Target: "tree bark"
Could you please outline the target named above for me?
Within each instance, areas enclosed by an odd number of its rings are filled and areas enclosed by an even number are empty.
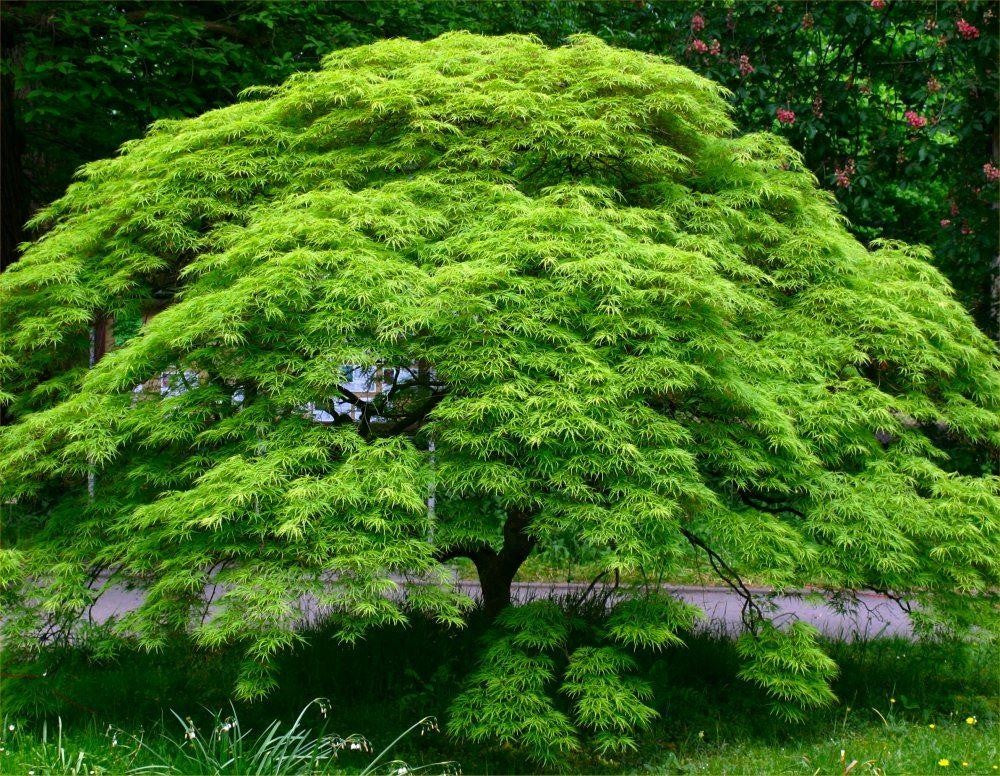
[[[483,609],[489,619],[493,620],[502,610],[511,604],[511,587],[517,568],[511,569],[500,562],[499,556],[494,553],[489,555],[482,554],[473,559],[479,579],[483,602]]]
[[[500,552],[489,549],[481,551],[472,558],[478,572],[483,599],[483,608],[488,618],[492,620],[505,608],[511,604],[511,586],[517,571],[530,554],[537,540],[526,532],[532,517],[532,512],[518,511],[508,515],[503,530],[504,542]]]
[[[437,554],[437,561],[442,562],[458,557],[469,557],[477,569],[483,601],[483,609],[489,619],[493,619],[505,608],[511,604],[511,586],[517,571],[530,554],[536,543],[536,538],[528,534],[527,530],[534,513],[528,510],[509,513],[503,528],[503,545],[499,551],[485,544],[468,547],[454,547]]]

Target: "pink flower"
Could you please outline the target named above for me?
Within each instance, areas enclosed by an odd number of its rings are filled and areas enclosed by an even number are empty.
[[[708,52],[708,47],[706,43],[700,39],[694,39],[691,44],[691,48],[698,53],[703,54]]]
[[[792,110],[785,108],[778,108],[776,112],[777,119],[781,123],[790,125],[795,123],[796,115]]]
[[[812,104],[812,113],[817,118],[821,118],[824,116],[823,107],[823,98],[821,94],[814,97]]]
[[[916,111],[910,110],[904,113],[904,117],[910,126],[917,129],[925,127],[927,123],[926,117],[919,115]]]
[[[988,181],[993,182],[1000,180],[1000,168],[987,161],[983,166],[983,171]]]
[[[949,219],[942,219],[940,222],[940,226],[943,228],[948,228],[951,224],[951,220]]]
[[[721,44],[717,39],[713,39],[709,49],[709,53],[714,56],[718,56],[721,52]]]
[[[940,91],[942,87],[941,82],[933,76],[927,81],[926,85],[929,92],[936,93]]]
[[[801,25],[803,29],[811,29],[814,25],[814,18],[812,14],[807,12],[802,17]]]
[[[980,33],[977,27],[960,18],[956,23],[956,27],[961,37],[967,40],[972,40],[978,38]]]
[[[755,68],[750,62],[749,56],[745,54],[741,54],[738,63],[738,68],[741,76],[745,77],[754,72]]]
[[[705,28],[706,23],[704,17],[697,11],[691,19],[690,25],[692,32],[699,32]]]
[[[841,188],[849,188],[851,184],[853,175],[856,171],[855,159],[848,159],[843,168],[835,167],[835,181],[837,186]]]
[[[879,11],[884,9],[886,4],[884,0],[871,0],[870,5],[871,8]]]

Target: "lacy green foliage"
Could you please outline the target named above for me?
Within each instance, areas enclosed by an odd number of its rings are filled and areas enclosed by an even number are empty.
[[[825,705],[836,699],[828,683],[836,676],[837,666],[817,643],[818,632],[813,625],[797,620],[786,628],[780,629],[769,623],[764,624],[759,633],[744,633],[737,642],[737,650],[746,663],[739,676],[765,689],[774,699],[771,704],[772,711],[792,722],[804,719],[803,709]]]
[[[668,567],[688,543],[707,551],[726,576],[747,573],[781,586],[821,579],[833,587],[872,588],[920,597],[925,612],[943,625],[994,624],[1000,577],[1000,479],[950,472],[942,436],[990,451],[1000,443],[1000,382],[995,349],[972,323],[922,249],[887,240],[868,250],[848,234],[832,203],[785,141],[766,133],[736,136],[719,86],[675,64],[580,37],[555,50],[528,38],[449,34],[424,44],[398,39],[331,54],[322,69],[246,95],[244,102],[185,121],[162,121],[112,159],[87,165],[68,192],[35,219],[47,231],[0,280],[0,379],[15,423],[0,432],[0,498],[6,505],[3,569],[10,638],[29,636],[43,618],[65,627],[95,599],[93,575],[106,569],[106,583],[138,582],[149,592],[143,605],[113,627],[151,649],[184,628],[204,647],[244,646],[243,697],[268,690],[274,654],[292,643],[302,597],[331,610],[346,640],[417,610],[459,624],[470,601],[450,588],[441,556],[496,553],[519,531],[543,543],[556,536],[598,553],[609,572]],[[493,644],[485,665],[508,667],[502,688],[482,674],[480,707],[497,707],[490,693],[514,694],[501,729],[547,758],[577,739],[543,690],[555,680],[551,629],[522,624]],[[625,646],[665,644],[690,615],[666,607],[666,630],[622,609],[607,637]],[[158,309],[132,338],[88,368],[91,328]],[[380,373],[385,389],[366,400],[349,390],[344,365]],[[617,702],[595,684],[579,696],[578,714]],[[609,750],[625,742],[611,723],[591,728]],[[212,585],[221,595],[208,618],[202,593]],[[483,737],[470,710],[458,727]]]
[[[562,616],[554,604],[543,602],[532,606],[504,610],[499,619],[504,631],[489,640],[478,668],[470,676],[468,689],[454,701],[450,710],[449,732],[476,742],[495,741],[526,750],[535,760],[553,762],[578,745],[573,726],[567,716],[555,707],[549,689],[555,679],[555,660],[534,643],[550,647],[558,646],[565,637],[565,629],[530,627],[531,633],[520,639],[523,633],[519,626],[531,623],[531,618],[522,615],[534,614],[554,625]],[[552,642],[539,641],[540,631],[553,638]]]
[[[684,643],[675,633],[679,631],[689,631],[703,614],[699,609],[680,600],[666,595],[647,595],[637,599],[623,601],[615,606],[607,622],[607,631],[610,638],[619,643],[634,648],[661,649],[667,645]]]
[[[652,691],[648,684],[633,676],[624,675],[636,668],[635,661],[615,647],[579,647],[569,657],[561,691],[573,699],[573,709],[579,724],[593,731],[593,748],[602,755],[637,748],[636,742],[628,733],[647,727],[656,716],[656,711],[644,703],[652,698]]]
[[[277,84],[295,70],[316,68],[325,52],[382,38],[429,38],[451,29],[489,34],[530,33],[553,45],[576,33],[594,33],[610,44],[672,57],[731,90],[734,115],[744,129],[774,130],[787,137],[826,187],[834,191],[855,233],[867,240],[881,235],[934,246],[934,258],[987,331],[995,332],[997,310],[991,310],[992,263],[999,249],[994,210],[998,189],[983,169],[990,157],[998,103],[996,10],[989,0],[894,3],[883,7],[841,2],[816,3],[806,9],[769,0],[711,0],[634,3],[609,2],[555,3],[544,0],[462,3],[451,0],[355,0],[261,4],[252,0],[230,0],[223,6],[175,3],[132,9],[104,0],[73,4],[38,0],[7,8],[3,70],[11,79],[13,120],[5,124],[13,153],[22,145],[21,161],[9,159],[14,182],[8,187],[11,237],[36,206],[60,195],[80,164],[105,156],[156,119],[192,116],[227,103],[248,84]],[[913,127],[905,117],[908,110],[928,120],[924,127]],[[794,124],[777,121],[778,108],[795,113]],[[982,455],[965,465],[981,468],[990,464]],[[28,185],[18,183],[17,167],[23,166]]]
[[[536,761],[553,763],[586,741],[587,748],[607,755],[638,748],[631,732],[648,727],[657,714],[647,703],[653,695],[648,684],[635,676],[636,661],[613,645],[577,646],[581,639],[601,638],[601,627],[595,635],[581,620],[572,618],[553,602],[541,601],[505,609],[498,618],[498,630],[489,638],[481,663],[469,679],[467,688],[451,705],[450,732],[477,742],[493,742],[523,749]]]
[[[996,161],[997,106],[1000,83],[995,66],[1000,42],[994,4],[980,0],[885,4],[827,2],[803,5],[759,0],[621,4],[584,3],[562,16],[564,29],[592,30],[611,44],[669,55],[732,90],[734,113],[741,127],[769,129],[787,138],[826,187],[834,191],[853,232],[865,240],[885,236],[933,245],[935,265],[943,270],[986,331],[996,337],[997,311],[990,297],[998,239],[995,212],[999,186],[984,173],[984,163]],[[926,126],[915,128],[905,118],[908,110],[927,120]],[[984,455],[966,465],[989,470],[990,460]],[[793,123],[779,121],[778,110],[792,112]]]

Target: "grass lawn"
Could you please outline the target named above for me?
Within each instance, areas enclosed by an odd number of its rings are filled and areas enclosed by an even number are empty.
[[[311,698],[326,697],[328,706],[311,705],[285,747],[285,772],[307,772],[292,755],[310,752],[324,733],[346,737],[336,757],[320,762],[320,771],[360,773],[399,734],[428,714],[446,720],[447,706],[470,665],[482,628],[449,632],[418,620],[410,628],[382,631],[353,647],[337,645],[323,628],[309,634],[309,644],[286,656],[278,690],[262,702],[229,706],[228,695],[236,668],[227,653],[195,654],[183,643],[159,655],[126,652],[104,657],[81,650],[50,655],[45,662],[17,661],[5,654],[0,712],[3,722],[0,774],[157,772],[204,773],[277,772],[275,745]],[[835,687],[839,700],[835,706],[811,713],[802,724],[788,724],[768,714],[766,696],[736,677],[738,662],[730,641],[708,635],[691,635],[687,646],[644,657],[643,670],[655,689],[659,720],[643,737],[639,751],[619,761],[607,761],[583,750],[571,756],[564,769],[576,773],[856,774],[997,773],[1000,769],[1000,665],[993,644],[916,643],[895,639],[829,645],[842,670]],[[388,765],[395,757],[426,773],[445,771],[445,761],[457,763],[465,773],[532,773],[540,770],[515,749],[474,747],[450,739],[445,732],[414,729],[378,762],[375,773],[397,772],[401,764]],[[269,754],[254,742],[276,720]],[[364,734],[372,750],[349,734]],[[184,735],[193,725],[195,741]]]
[[[709,731],[689,731],[681,738],[672,738],[664,729],[646,743],[640,757],[617,763],[575,757],[568,769],[573,772],[749,774],[913,774],[949,773],[980,774],[996,773],[1000,764],[1000,730],[993,721],[972,726],[955,717],[930,725],[890,718],[885,723],[869,714],[850,715],[845,723],[831,725],[826,735],[782,743],[752,738],[731,738],[722,721]],[[146,729],[108,730],[95,722],[63,731],[61,739],[57,725],[47,726],[47,743],[42,743],[42,730],[36,725],[23,725],[3,737],[5,750],[0,756],[0,772],[5,774],[88,773],[123,773],[140,770],[194,774],[206,773],[205,761],[185,737],[182,725],[178,720],[152,722]],[[388,766],[395,757],[404,757],[411,767],[431,765],[427,773],[446,772],[441,755],[452,757],[468,773],[508,771],[479,753],[438,741],[436,745],[420,747],[405,741],[386,755],[378,772],[395,772],[401,765]],[[353,752],[347,749],[327,766],[329,771],[360,772],[379,752]],[[512,763],[514,771],[527,772],[530,765]],[[226,769],[230,773],[247,773],[246,769]]]

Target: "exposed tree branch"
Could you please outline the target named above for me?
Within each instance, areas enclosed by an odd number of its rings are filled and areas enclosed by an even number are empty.
[[[446,395],[444,392],[439,394],[434,394],[418,408],[398,419],[396,423],[383,431],[379,435],[388,436],[393,436],[403,432],[415,423],[424,419],[440,402]]]
[[[705,551],[711,565],[717,576],[744,600],[741,614],[744,625],[751,631],[756,633],[758,626],[765,618],[761,609],[749,589],[736,571],[712,548],[703,539],[681,526],[680,531],[692,545]]]
[[[782,514],[786,513],[793,514],[800,518],[805,519],[806,515],[800,510],[786,504],[770,503],[764,503],[769,500],[764,495],[740,492],[739,497],[743,503],[755,509],[773,514]]]
[[[909,615],[912,611],[911,602],[887,588],[875,587],[869,587],[868,589],[874,592],[885,596],[896,604],[903,611]]]
[[[440,549],[434,553],[434,558],[437,562],[442,563],[459,558],[463,557],[471,559],[481,555],[485,552],[491,552],[495,554],[495,551],[483,542],[478,542],[474,544],[469,544],[451,545]]]

